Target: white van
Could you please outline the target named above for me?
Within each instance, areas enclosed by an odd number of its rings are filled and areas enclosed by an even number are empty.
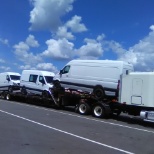
[[[96,98],[101,99],[99,98],[103,98],[106,96],[117,96],[118,91],[117,86],[118,88],[118,82],[120,81],[120,77],[122,74],[126,74],[134,70],[132,65],[126,62],[121,61],[101,60],[73,60],[66,64],[66,65],[59,73],[55,75],[54,80],[53,78],[55,87],[60,86],[64,88],[68,88],[76,90],[80,90],[92,93],[93,92]]]
[[[24,94],[30,93],[38,95],[43,95],[41,96],[47,97],[49,93],[48,92],[53,86],[52,81],[53,83],[53,77],[56,75],[52,72],[36,70],[23,70],[22,73],[20,82],[21,92]]]
[[[0,73],[0,93],[5,92],[3,91],[7,91],[12,92],[14,90],[18,90],[20,89],[19,85],[20,87],[20,74],[15,72],[2,72],[4,73]]]

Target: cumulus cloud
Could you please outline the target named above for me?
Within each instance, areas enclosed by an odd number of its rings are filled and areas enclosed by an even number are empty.
[[[25,65],[19,66],[19,69],[26,70],[30,70],[28,69],[33,70],[44,70],[56,73],[58,72],[58,69],[51,63],[40,63],[34,66],[30,65]]]
[[[39,44],[37,40],[34,39],[36,38],[32,35],[29,35],[27,39],[26,40],[26,44],[30,46],[31,47],[39,47]]]
[[[136,70],[145,71],[151,71],[149,70],[153,71],[154,69],[154,62],[153,64],[154,56],[154,25],[152,25],[151,27],[150,25],[150,30],[153,30],[151,31],[150,31],[149,35],[144,38],[143,39],[138,42],[140,43],[138,43],[133,46],[129,48],[129,50],[120,56],[119,55],[119,59],[128,61],[134,64],[134,65],[136,69]]]
[[[5,63],[5,60],[1,59],[0,58],[0,63]]]
[[[68,30],[66,26],[63,26],[59,27],[56,33],[56,38],[63,39],[61,38],[65,38],[69,40],[73,40],[74,38],[74,34],[73,36],[72,32],[68,32]]]
[[[62,59],[71,59],[73,55],[73,50],[74,44],[68,41],[68,40],[64,38],[62,39],[57,39],[59,40],[51,39],[46,41],[47,46],[48,46],[47,50],[44,51],[41,55],[49,58]]]
[[[35,67],[40,70],[44,70],[51,71],[57,73],[58,71],[58,69],[51,63],[40,63]]]
[[[56,38],[65,38],[69,40],[74,40],[75,38],[76,37],[72,34],[75,33],[80,33],[86,31],[87,31],[87,30],[86,26],[82,23],[81,24],[82,18],[80,16],[74,15],[76,16],[72,17],[72,19],[68,21],[62,26],[58,27],[58,29],[55,34]]]
[[[77,50],[76,49],[77,55],[78,55],[80,59],[97,59],[103,54],[103,50],[102,45],[98,40],[91,39],[87,39],[87,38],[83,41],[87,44],[82,46]]]
[[[10,69],[10,67],[4,66],[0,66],[0,70],[3,71],[9,71]]]
[[[33,52],[28,51],[30,50],[30,47],[38,47],[39,45],[37,41],[35,40],[34,36],[30,35],[29,35],[25,42],[20,42],[12,47],[16,50],[14,52],[18,59],[26,64],[31,64],[36,63],[42,61],[41,56],[39,54],[35,55],[34,56]]]
[[[9,43],[8,39],[4,39],[0,38],[0,43],[4,44],[5,45],[9,45]]]
[[[72,32],[77,32],[75,33],[82,32],[87,31],[87,30],[86,26],[82,23],[79,23],[82,21],[82,17],[75,15],[76,16],[72,17],[73,18],[66,23],[66,27],[70,28]]]
[[[30,13],[30,21],[29,21],[31,24],[30,30],[43,30],[45,29],[53,31],[57,30],[61,23],[61,17],[72,10],[73,9],[72,2],[73,4],[74,0],[39,0],[31,0],[31,4],[32,3],[34,7],[32,11]]]
[[[32,65],[23,65],[19,66],[19,69],[25,70],[30,69],[34,69],[30,66]]]

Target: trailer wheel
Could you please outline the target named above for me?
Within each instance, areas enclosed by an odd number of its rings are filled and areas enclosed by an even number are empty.
[[[79,113],[83,115],[88,115],[90,113],[91,109],[89,104],[85,102],[80,102],[78,108]]]
[[[105,116],[105,110],[103,106],[99,104],[98,104],[94,106],[93,111],[93,115],[98,118],[104,118]]]
[[[5,97],[7,99],[5,100],[10,100],[11,98],[10,94],[8,92]]]
[[[1,98],[4,99],[5,99],[6,95],[6,93],[4,92],[1,93]]]
[[[103,88],[101,86],[97,86],[93,89],[93,93],[95,97],[95,98],[99,100],[105,97],[105,94]]]

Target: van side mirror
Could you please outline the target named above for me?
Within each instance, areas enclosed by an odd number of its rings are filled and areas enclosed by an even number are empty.
[[[61,69],[59,74],[62,74],[63,70],[62,71]]]
[[[10,80],[9,76],[6,76],[6,80],[9,81],[10,81]]]

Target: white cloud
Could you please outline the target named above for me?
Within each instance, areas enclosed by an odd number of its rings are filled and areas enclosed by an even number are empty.
[[[77,54],[80,58],[81,59],[98,59],[103,53],[103,51],[101,43],[99,41],[92,39],[86,39],[84,40],[86,44],[86,45],[81,46],[76,52],[77,52]]]
[[[43,70],[50,71],[56,73],[58,72],[58,70],[53,64],[49,63],[40,63],[34,66],[30,65],[25,65],[19,66],[19,69],[24,70]]]
[[[82,32],[87,31],[87,29],[84,24],[80,23],[82,19],[80,16],[75,16],[73,17],[72,18],[72,19],[68,21],[62,26],[58,27],[58,29],[55,34],[56,38],[61,38],[59,39],[65,38],[69,40],[73,40],[75,38],[73,34],[71,33],[78,33]]]
[[[5,45],[9,45],[9,43],[8,39],[4,39],[0,38],[0,42]]]
[[[32,47],[38,47],[39,44],[38,43],[35,39],[34,36],[30,35],[29,35],[25,42],[18,42],[20,43],[15,45],[12,47],[16,50],[14,52],[18,59],[28,65],[31,64],[32,64],[42,61],[42,59],[40,55],[39,54],[35,55],[31,52],[29,52],[31,46]]]
[[[5,63],[5,60],[1,59],[0,58],[0,63]]]
[[[43,56],[51,58],[60,59],[68,59],[72,58],[73,54],[73,50],[74,44],[70,42],[64,38],[65,39],[60,39],[56,40],[52,39],[46,41],[46,43],[48,47],[48,49],[43,52],[42,55]]]
[[[143,39],[138,42],[140,43],[138,43],[133,46],[129,48],[129,50],[120,56],[119,55],[119,59],[131,62],[132,63],[133,63],[136,69],[136,70],[145,71],[151,71],[149,70],[153,71],[154,69],[154,61],[153,63],[154,59],[154,25],[153,25],[149,27],[151,28],[149,29],[153,30],[149,33],[149,35],[144,38]]]
[[[32,35],[29,35],[27,39],[26,40],[26,44],[30,46],[31,47],[39,47],[39,44],[37,40],[34,39],[36,38]]]
[[[150,28],[153,32],[154,30],[154,25],[151,25]]]
[[[55,72],[56,72],[57,74],[58,70],[53,64],[49,63],[41,63],[37,65],[36,68],[40,70],[45,70]]]
[[[4,66],[0,66],[0,70],[5,71],[9,71],[10,69],[10,67]]]
[[[68,39],[69,40],[73,40],[74,39],[74,35],[70,32],[67,31],[67,27],[66,26],[62,26],[60,27],[59,27],[56,33],[56,37],[61,39],[64,38]]]
[[[154,71],[154,61],[153,63],[154,57],[154,25],[150,26],[150,32],[146,37],[139,41],[140,42],[136,44],[128,49],[126,49],[119,43],[115,41],[111,40],[106,40],[104,34],[98,36],[96,40],[92,39],[85,39],[86,45],[81,46],[77,51],[77,55],[78,55],[80,59],[96,59],[101,58],[99,57],[103,55],[103,52],[109,52],[109,51],[114,53],[117,55],[117,59],[120,60],[126,61],[132,63],[134,66],[136,71]]]
[[[73,18],[66,23],[66,27],[70,28],[72,31],[73,32],[82,32],[87,31],[87,30],[86,26],[82,23],[79,23],[82,21],[82,17],[75,15],[76,16],[72,17]]]
[[[24,65],[26,66],[23,65],[18,68],[24,70],[31,69],[32,69],[31,65]]]
[[[55,31],[60,26],[61,22],[61,17],[72,10],[73,9],[72,2],[73,4],[74,0],[31,0],[31,2],[34,6],[33,10],[30,13],[30,21],[29,21],[31,24],[30,30],[40,30],[45,29]]]

